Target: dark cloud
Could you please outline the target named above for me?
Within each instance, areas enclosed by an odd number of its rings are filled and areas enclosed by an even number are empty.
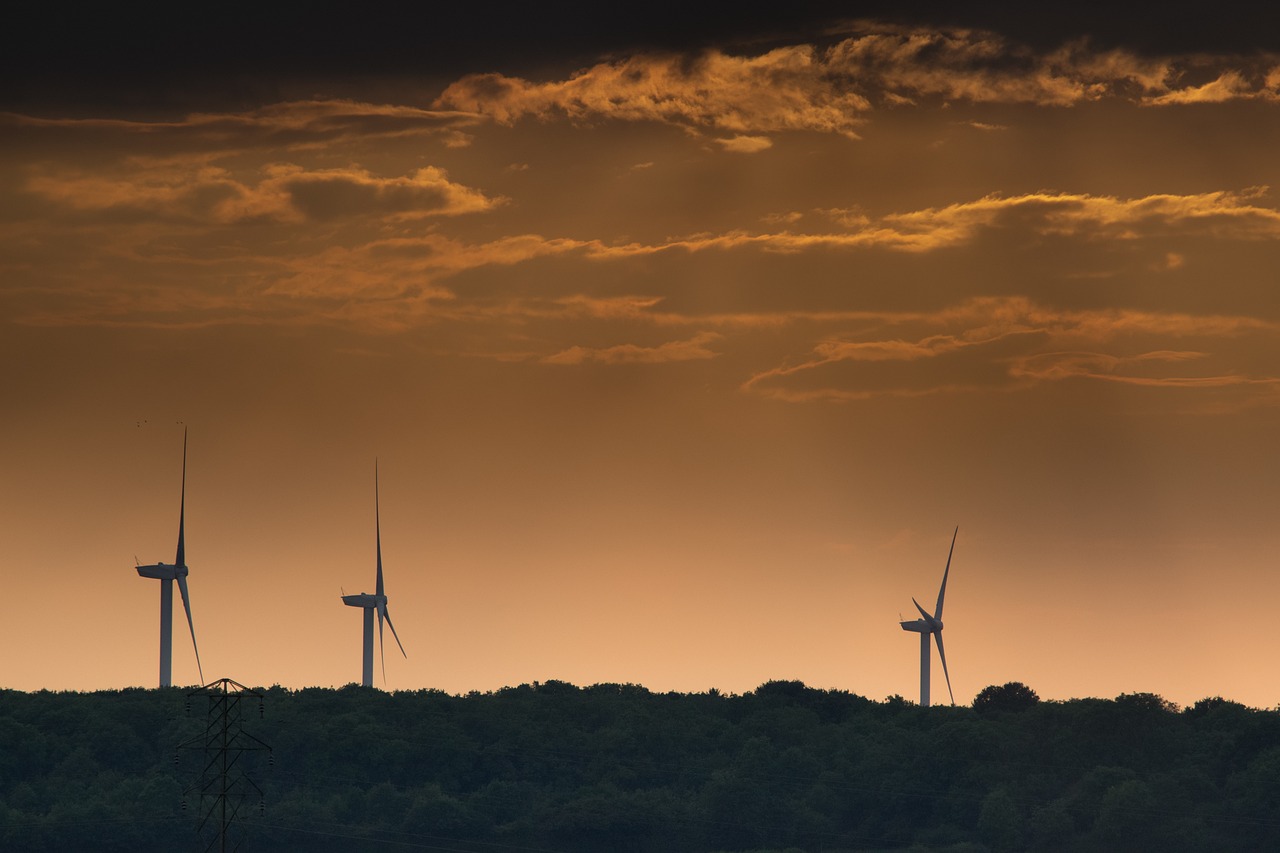
[[[1241,52],[1280,48],[1280,11],[1251,6],[1243,17],[1219,3],[1209,15],[1199,3],[1177,2],[1153,6],[1088,2],[1065,4],[907,2],[818,0],[753,7],[749,4],[660,2],[612,9],[580,1],[492,7],[485,4],[381,3],[308,7],[304,12],[279,4],[88,4],[24,2],[8,10],[0,44],[0,109],[93,113],[107,107],[138,112],[253,105],[302,96],[319,88],[336,95],[360,81],[399,79],[412,86],[445,82],[460,75],[492,71],[536,76],[540,69],[562,73],[611,55],[650,50],[684,52],[713,47],[729,50],[828,39],[846,20],[871,18],[909,25],[982,28],[1039,49],[1085,38],[1101,47],[1121,46],[1148,53]]]

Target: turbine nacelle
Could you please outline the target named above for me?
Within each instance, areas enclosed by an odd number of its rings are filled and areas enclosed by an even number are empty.
[[[913,598],[913,602],[922,616],[922,622],[927,625],[929,630],[934,633],[938,633],[942,631],[943,627],[943,623],[939,617],[931,615]]]
[[[371,607],[378,607],[385,608],[388,600],[387,595],[382,595],[363,593],[358,594],[344,595],[341,596],[343,603],[349,606],[370,608]]]
[[[189,574],[188,566],[168,564],[161,562],[153,565],[141,565],[135,567],[140,577],[165,580],[173,580],[180,576],[185,576]]]

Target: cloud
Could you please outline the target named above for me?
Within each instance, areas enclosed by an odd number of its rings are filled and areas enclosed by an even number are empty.
[[[565,79],[540,82],[493,73],[466,76],[449,85],[435,101],[436,108],[479,114],[508,125],[526,117],[546,121],[564,117],[574,122],[604,120],[661,122],[697,131],[726,131],[745,137],[796,131],[835,133],[854,139],[877,107],[915,108],[928,101],[1068,107],[1109,97],[1154,106],[1280,97],[1280,68],[1271,57],[1204,56],[1143,56],[1120,49],[1099,50],[1082,40],[1041,52],[980,29],[908,27],[864,20],[849,25],[843,37],[827,45],[795,44],[756,54],[732,55],[714,49],[692,57],[643,53],[583,69]],[[1214,74],[1212,81],[1174,88],[1180,81]],[[728,151],[741,151],[744,144],[718,140]],[[998,125],[977,122],[978,129],[998,129]]]
[[[830,76],[813,46],[804,45],[777,49],[754,56],[733,56],[713,50],[694,58],[671,55],[639,55],[585,69],[565,80],[539,83],[495,73],[466,76],[447,87],[436,101],[437,108],[478,113],[507,125],[527,116],[543,120],[562,116],[577,121],[604,119],[656,122],[749,135],[788,130],[816,130],[855,137],[861,114],[871,106],[864,97]]]
[[[903,314],[895,326],[937,330],[917,337],[844,338],[820,341],[805,358],[756,373],[743,384],[743,390],[790,402],[847,401],[882,396],[914,396],[971,391],[1014,391],[1050,382],[1093,380],[1156,388],[1185,389],[1245,388],[1274,394],[1280,377],[1234,367],[1210,349],[1148,348],[1151,343],[1191,339],[1226,351],[1232,339],[1248,336],[1271,337],[1280,331],[1280,324],[1251,317],[1114,310],[1069,311],[1043,306],[1023,297],[973,299],[931,314]],[[1280,371],[1280,365],[1270,365],[1269,371]]]
[[[282,193],[288,200],[288,205],[306,218],[320,220],[373,213],[401,217],[452,215],[485,211],[500,203],[478,191],[450,181],[445,171],[435,167],[424,167],[405,177],[379,178],[362,169],[352,168],[309,171],[293,166],[273,168],[261,188],[268,194]]]
[[[1261,97],[1265,97],[1267,93],[1250,84],[1240,72],[1232,70],[1224,72],[1214,80],[1199,86],[1190,86],[1143,99],[1142,103],[1153,106],[1162,106],[1186,104],[1220,103],[1233,100]]]
[[[78,245],[97,240],[94,278],[117,288],[109,300],[80,291],[80,308],[65,310],[66,323],[121,322],[132,303],[152,322],[149,293],[130,282],[161,276],[189,281],[240,282],[229,314],[251,315],[255,298],[263,302],[262,318],[278,318],[282,300],[293,306],[286,315],[325,324],[340,315],[395,329],[436,322],[525,322],[594,318],[740,332],[805,325],[816,329],[836,323],[923,329],[915,337],[842,341],[842,347],[817,358],[843,364],[899,364],[910,347],[936,364],[939,348],[966,344],[949,322],[972,332],[984,325],[972,318],[955,316],[933,329],[925,319],[871,310],[715,310],[693,315],[665,309],[657,296],[567,296],[557,289],[461,296],[447,285],[462,273],[558,258],[564,263],[615,263],[665,253],[760,251],[784,254],[875,249],[911,254],[963,247],[990,231],[1104,240],[1207,235],[1218,239],[1273,240],[1280,236],[1280,213],[1262,204],[1262,190],[1125,198],[1047,192],[1008,197],[990,196],[946,206],[874,216],[853,208],[812,211],[825,230],[695,234],[654,243],[623,243],[526,233],[470,241],[436,226],[448,217],[490,209],[503,201],[452,181],[442,170],[427,167],[407,175],[383,178],[358,167],[311,169],[278,163],[245,177],[222,167],[190,163],[124,167],[92,173],[44,168],[31,174],[26,187],[70,221]],[[1124,328],[1153,335],[1188,335],[1185,323],[1221,335],[1251,332],[1221,318],[1098,312],[1073,318],[1069,325],[1009,302],[983,304],[987,325],[1051,329],[1060,342]],[[44,222],[10,224],[11,244],[29,246],[29,267],[54,275],[63,261],[40,261],[39,245],[56,245]],[[274,249],[254,249],[233,225],[253,224],[255,235],[274,243]],[[49,306],[21,313],[27,322],[57,323],[57,312]],[[786,230],[811,219],[792,212],[770,221]],[[793,382],[779,376],[751,381],[759,389]],[[1183,256],[1160,249],[1167,268],[1176,270]],[[564,358],[603,358],[583,349]],[[206,296],[193,291],[193,306]],[[75,224],[81,216],[93,231]]]
[[[1274,239],[1280,236],[1280,211],[1255,203],[1265,195],[1265,188],[1254,188],[1241,192],[1221,191],[1188,195],[1161,194],[1129,199],[1083,194],[1041,192],[1009,197],[991,195],[972,201],[872,218],[856,210],[819,210],[845,228],[840,231],[807,232],[787,231],[754,233],[738,229],[718,234],[698,234],[654,244],[605,244],[596,240],[584,245],[592,258],[611,259],[673,251],[695,252],[752,248],[781,253],[797,253],[812,250],[876,248],[919,253],[965,245],[975,240],[982,232],[997,229],[1020,229],[1034,234],[1120,240],[1173,232],[1205,234],[1227,239]],[[794,223],[795,217],[784,216],[775,220],[781,224]]]
[[[591,362],[614,365],[619,364],[653,364],[711,359],[720,354],[708,348],[707,344],[721,339],[722,335],[712,332],[702,332],[687,340],[663,343],[655,347],[644,347],[633,344],[623,344],[600,348],[574,346],[541,359],[544,364],[575,365]]]
[[[824,55],[825,65],[831,72],[842,74],[865,90],[894,105],[915,104],[928,97],[984,103],[1021,103],[1048,106],[1067,106],[1102,97],[1120,84],[1158,85],[1168,73],[1163,64],[1116,52],[1095,56],[1083,45],[1073,45],[1043,56],[991,33],[967,29],[929,29],[865,23],[859,33],[832,46]]]
[[[1031,355],[1016,361],[1009,368],[1011,377],[1028,380],[1034,383],[1085,380],[1156,389],[1189,389],[1205,391],[1231,390],[1246,395],[1231,405],[1225,405],[1223,401],[1215,401],[1202,409],[1207,413],[1229,413],[1237,410],[1243,405],[1280,404],[1280,376],[1251,375],[1238,371],[1216,373],[1211,371],[1195,375],[1186,370],[1181,370],[1175,365],[1207,358],[1208,353],[1156,351],[1124,356],[1093,352],[1054,352]]]
[[[310,170],[291,164],[266,165],[253,179],[235,175],[228,168],[198,163],[157,164],[133,163],[112,173],[104,170],[94,172],[66,169],[37,169],[25,182],[24,189],[57,207],[84,214],[93,213],[220,224],[259,220],[302,221],[364,216],[399,218],[458,215],[488,210],[502,201],[450,180],[442,168],[424,167],[407,176],[383,178],[358,167]]]
[[[10,138],[54,149],[64,144],[79,145],[92,138],[92,144],[106,150],[134,153],[143,142],[149,152],[222,155],[258,149],[303,150],[355,139],[384,139],[439,134],[445,145],[453,147],[470,143],[463,129],[476,125],[476,116],[402,105],[378,104],[339,99],[323,100],[284,101],[239,113],[192,113],[179,120],[156,121],[93,118],[87,119],[50,118],[0,112],[0,126]]]
[[[768,137],[739,135],[726,139],[721,138],[713,140],[727,151],[750,154],[769,149],[773,143]]]
[[[882,220],[903,248],[922,250],[969,241],[979,229],[1018,224],[1041,234],[1099,236],[1123,239],[1134,238],[1145,229],[1178,227],[1225,232],[1236,237],[1268,238],[1280,233],[1280,212],[1254,204],[1265,191],[1253,189],[1243,192],[1222,191],[1187,195],[1159,194],[1130,199],[1082,194],[1034,193],[1011,197],[993,195],[971,202],[887,216]]]

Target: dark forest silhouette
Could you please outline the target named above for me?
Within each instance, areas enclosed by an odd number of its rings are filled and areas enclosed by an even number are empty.
[[[459,697],[431,690],[390,693],[351,686],[340,689],[265,689],[265,715],[248,714],[245,727],[272,745],[276,767],[249,767],[265,792],[265,815],[249,809],[245,850],[427,849],[469,851],[533,848],[546,851],[1016,851],[1280,849],[1280,714],[1213,697],[1182,710],[1152,693],[1049,703],[1020,683],[989,687],[968,707],[921,708],[897,696],[880,703],[842,691],[817,690],[793,681],[772,681],[745,695],[654,693],[635,685],[600,684],[585,688],[551,681]],[[174,763],[175,747],[204,725],[200,708],[184,713],[184,689],[84,693],[0,691],[0,850],[170,851],[194,846],[193,816],[179,807],[188,772]]]

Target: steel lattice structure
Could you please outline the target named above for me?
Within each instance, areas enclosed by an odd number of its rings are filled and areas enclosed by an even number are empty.
[[[243,837],[232,838],[232,829],[241,816],[247,793],[254,792],[260,809],[265,807],[262,790],[246,773],[246,755],[267,751],[269,764],[272,760],[270,746],[244,730],[242,705],[246,699],[257,699],[260,716],[263,711],[263,694],[224,677],[188,694],[188,713],[193,697],[206,697],[208,702],[207,721],[203,732],[179,745],[178,750],[202,754],[202,769],[198,779],[183,792],[183,808],[192,795],[198,799],[198,833],[206,851],[218,850],[222,853],[240,848]]]

